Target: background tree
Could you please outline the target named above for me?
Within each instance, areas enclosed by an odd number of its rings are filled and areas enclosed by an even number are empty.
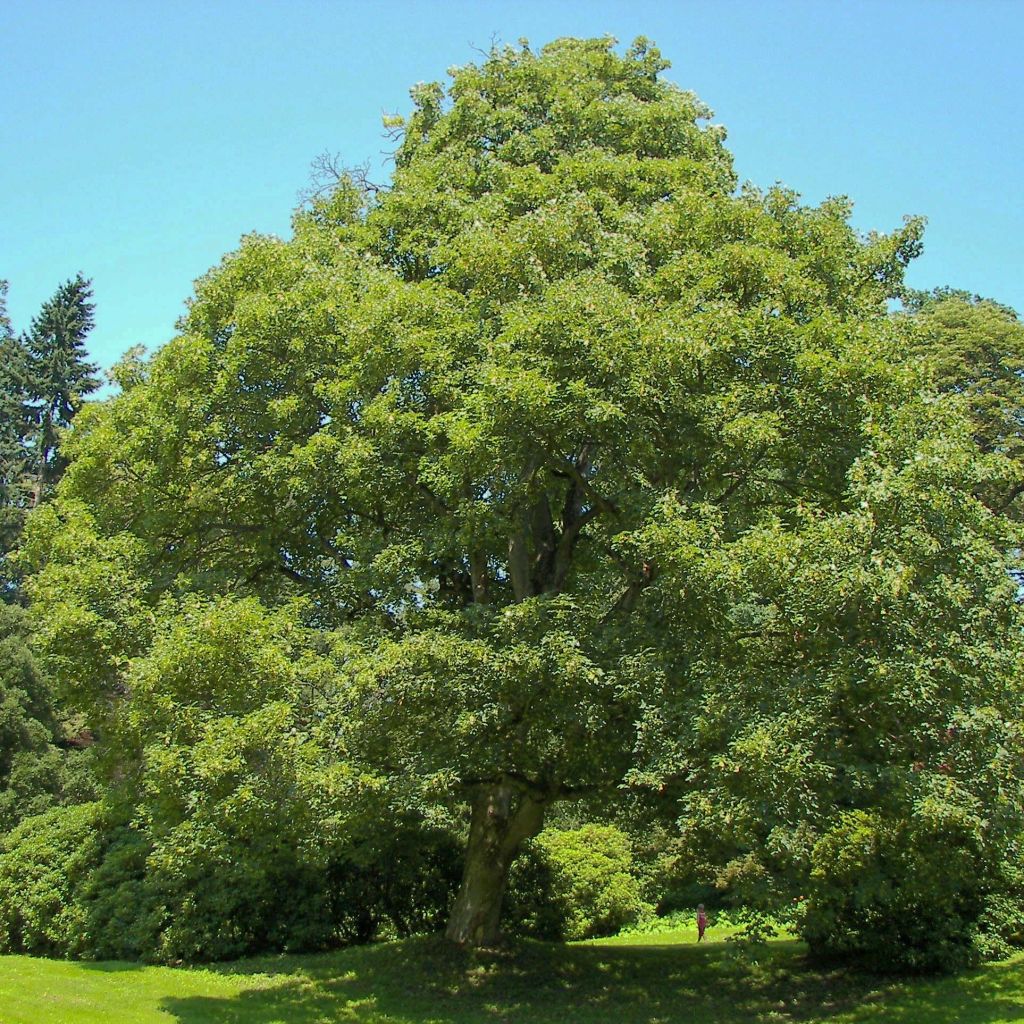
[[[0,601],[0,833],[8,830],[24,817],[39,813],[57,803],[87,799],[93,794],[88,757],[77,748],[88,736],[74,714],[57,710],[52,693],[29,647],[29,620],[16,605],[24,600],[11,560],[20,539],[27,511],[40,495],[37,463],[42,438],[41,423],[48,422],[54,446],[56,421],[43,415],[39,402],[44,389],[28,338],[15,336],[5,309],[7,282],[0,282]],[[60,311],[68,295],[83,308],[89,288],[80,278],[77,286],[65,285],[45,307],[33,325],[40,343],[52,346],[51,370],[56,374],[58,349],[67,342],[68,356],[64,361],[68,379],[58,386],[63,395],[79,394],[88,384],[83,373],[81,340],[91,321],[91,306],[82,309],[83,322],[74,342],[58,324],[69,324],[72,314]],[[53,327],[50,338],[44,337],[43,319]],[[56,451],[52,447],[49,462],[56,464]]]
[[[1015,311],[1002,303],[944,287],[929,293],[913,293],[907,303],[914,313],[913,351],[932,368],[939,393],[959,396],[975,426],[974,438],[983,454],[997,453],[1011,459],[1019,467],[1016,476],[1005,487],[986,493],[986,500],[998,511],[1019,520],[1024,514],[1024,420],[1024,328]]]
[[[59,478],[65,464],[59,453],[59,431],[68,427],[84,397],[97,389],[96,367],[86,361],[84,341],[94,322],[90,283],[80,275],[64,284],[42,307],[27,333],[15,338],[5,307],[6,282],[1,282],[0,297],[0,570],[4,600],[20,599],[7,555],[14,550],[28,509],[37,504]]]
[[[29,358],[29,393],[35,419],[35,431],[32,441],[33,472],[35,479],[33,503],[37,504],[62,475],[66,462],[58,450],[60,431],[70,425],[84,398],[99,387],[98,368],[87,361],[85,339],[94,324],[91,282],[80,275],[62,284],[51,298],[44,303],[23,339]]]
[[[273,622],[299,615],[307,710],[289,726],[394,808],[468,808],[465,872],[446,933],[464,944],[495,941],[510,863],[555,802],[585,796],[611,801],[627,786],[718,821],[698,796],[722,791],[753,871],[773,878],[773,906],[809,880],[813,850],[845,807],[861,806],[912,821],[918,777],[955,783],[954,807],[976,806],[1001,778],[1000,828],[979,831],[978,866],[1002,855],[1016,806],[1015,687],[978,652],[1019,650],[1020,631],[1003,566],[1004,521],[973,497],[980,480],[1008,474],[1009,459],[979,453],[954,408],[938,418],[887,307],[920,243],[916,220],[889,236],[858,236],[843,199],[805,208],[792,192],[738,187],[723,137],[700,102],[659,77],[667,65],[643,39],[619,57],[610,40],[561,40],[542,49],[508,48],[455,72],[450,86],[417,86],[389,191],[371,194],[347,180],[298,216],[291,241],[251,236],[199,284],[183,333],[148,364],[121,368],[122,394],[81,414],[68,446],[73,460],[55,503],[35,517],[26,553],[49,667],[126,744],[121,777],[144,781],[172,745],[200,742],[182,730],[197,691],[216,713],[236,716],[232,645],[215,643],[180,673],[146,671],[180,629],[241,599],[257,601]],[[956,727],[971,755],[931,762],[937,731]],[[248,700],[277,701],[276,674],[248,673]],[[910,680],[888,709],[886,677]],[[972,567],[941,553],[949,535]],[[964,724],[979,706],[988,716],[975,734]],[[771,860],[777,839],[794,853]],[[884,710],[884,730],[863,727]]]

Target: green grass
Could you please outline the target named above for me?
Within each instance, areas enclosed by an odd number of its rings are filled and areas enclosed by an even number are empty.
[[[1007,1024],[1024,1020],[1024,957],[954,978],[895,983],[834,970],[811,969],[804,963],[802,946],[790,940],[771,943],[757,962],[745,961],[721,940],[724,925],[706,943],[696,946],[692,929],[562,946],[528,942],[504,954],[462,954],[431,938],[357,948],[320,956],[268,958],[201,970],[57,962],[21,957],[0,957],[0,1021],[9,1024],[332,1024],[661,1024],[692,1022],[706,1024]]]

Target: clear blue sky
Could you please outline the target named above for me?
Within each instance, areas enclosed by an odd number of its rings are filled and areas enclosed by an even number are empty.
[[[909,275],[916,287],[951,284],[998,298],[1024,312],[1024,205],[1021,198],[1024,4],[1011,0],[851,2],[579,0],[509,2],[298,0],[137,0],[128,4],[95,0],[9,0],[4,9],[0,74],[0,277],[10,280],[9,312],[20,329],[60,282],[80,270],[94,278],[98,325],[91,338],[94,357],[106,366],[133,343],[155,347],[170,338],[194,282],[249,230],[287,234],[291,209],[317,152],[339,151],[347,163],[382,160],[381,114],[409,110],[408,88],[417,81],[442,78],[447,67],[471,61],[495,39],[540,44],[562,35],[653,38],[673,65],[666,76],[701,95],[726,127],[740,177],[765,186],[778,179],[815,202],[832,193],[853,197],[858,228],[888,230],[909,212],[929,217],[926,251]]]

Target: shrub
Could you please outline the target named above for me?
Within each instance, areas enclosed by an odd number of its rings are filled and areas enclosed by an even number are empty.
[[[166,920],[149,955],[162,961],[225,960],[267,951],[309,952],[370,940],[383,930],[399,936],[437,929],[448,907],[459,875],[458,849],[446,834],[425,831],[411,823],[358,843],[349,837],[314,856],[270,833],[232,837],[206,828],[178,828],[172,844],[162,843],[159,854],[150,858],[147,880],[150,891],[156,892]]]
[[[0,602],[0,833],[10,831],[20,820],[38,815],[59,804],[88,802],[95,799],[91,776],[91,753],[86,750],[60,748],[72,746],[68,732],[73,723],[59,720],[53,705],[53,695],[29,647],[29,624],[25,610]]]
[[[574,830],[547,829],[531,841],[512,869],[508,901],[509,918],[514,929],[536,937],[557,940],[572,940],[612,934],[637,921],[651,909],[642,899],[641,884],[635,871],[630,841],[622,831],[611,825],[589,824]]]
[[[40,955],[67,955],[81,950],[86,932],[86,914],[76,898],[78,888],[99,860],[100,850],[96,828],[100,810],[97,803],[57,808],[25,820],[0,839],[0,953],[22,952]]]
[[[151,844],[146,834],[126,824],[114,824],[108,814],[100,823],[103,830],[99,838],[102,851],[95,864],[77,887],[75,897],[81,908],[86,928],[81,946],[72,952],[90,958],[128,960],[151,957],[167,913],[146,870]]]
[[[873,970],[917,973],[950,971],[976,962],[982,953],[978,940],[978,924],[990,886],[978,841],[969,821],[941,817],[887,818],[876,812],[850,811],[815,845],[809,891],[798,927],[816,956],[850,958]]]
[[[983,908],[978,921],[978,930],[975,944],[980,956],[985,959],[1003,959],[1024,946],[1024,871],[1020,863],[1020,841],[1011,845],[1010,856],[1001,864],[995,884],[985,898]]]
[[[99,803],[58,807],[27,819],[0,840],[0,952],[21,952],[40,955],[130,959],[138,957],[153,947],[161,909],[145,876],[146,857],[150,849],[149,840]]]
[[[331,872],[331,894],[337,904],[336,917],[342,928],[343,937],[350,941],[366,941],[380,934],[402,937],[439,931],[444,925],[462,872],[462,848],[452,835],[442,830],[425,829],[413,820],[379,832],[348,852],[346,857],[335,862]]]

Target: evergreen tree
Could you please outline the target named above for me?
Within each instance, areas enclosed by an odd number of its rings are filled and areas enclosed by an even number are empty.
[[[85,338],[94,325],[91,281],[78,274],[75,278],[62,284],[34,318],[24,342],[28,352],[31,378],[29,384],[36,424],[32,455],[34,482],[32,503],[37,504],[45,492],[59,480],[66,464],[58,450],[59,430],[70,425],[84,398],[99,387],[98,367],[86,361]]]

